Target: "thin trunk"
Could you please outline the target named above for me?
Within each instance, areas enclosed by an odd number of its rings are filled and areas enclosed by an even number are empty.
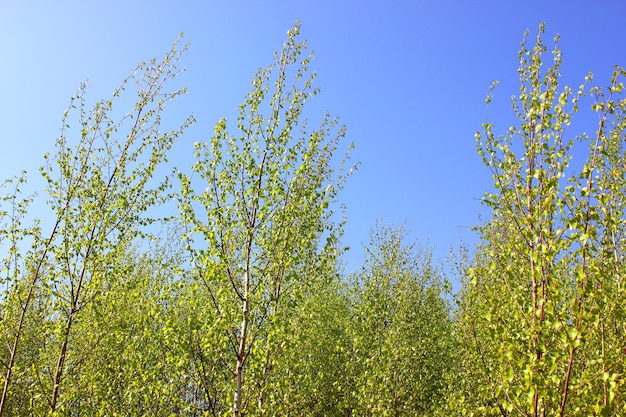
[[[601,322],[601,349],[602,359],[603,375],[607,373],[606,364],[605,338],[605,329],[604,322]],[[605,380],[603,383],[603,405],[606,407],[608,404],[608,381]]]
[[[2,417],[5,409],[8,396],[8,392],[13,374],[13,369],[23,327],[25,323],[26,314],[33,297],[33,292],[38,280],[41,278],[44,261],[47,255],[52,242],[56,235],[59,226],[61,222],[60,215],[57,219],[50,236],[47,241],[32,278],[26,299],[21,305],[21,312],[17,331],[14,337],[13,344],[10,350],[10,357],[5,376],[2,395],[0,399],[0,417]]]
[[[567,371],[566,370],[564,385],[562,399],[559,412],[559,416],[561,417],[565,416],[565,411],[569,393],[570,378],[571,378],[576,350],[577,350],[575,345],[571,345],[570,350]],[[580,328],[580,315],[576,320],[575,325],[575,329],[578,331]],[[580,300],[578,306],[578,311],[581,311]]]
[[[8,395],[8,391],[12,378],[16,355],[18,348],[22,331],[24,325],[26,312],[32,298],[33,286],[30,287],[26,300],[22,306],[20,317],[18,324],[18,328],[13,341],[12,347],[10,347],[10,355],[4,380],[2,396],[0,399],[0,417],[4,414],[3,413]]]
[[[246,349],[248,326],[249,298],[249,275],[246,271],[244,278],[244,286],[241,331],[240,342],[238,352],[235,377],[236,385],[233,402],[233,417],[240,417],[240,412],[241,399],[243,376],[243,369],[246,356]]]
[[[51,400],[50,404],[51,408],[51,413],[55,413],[59,395],[59,388],[63,374],[64,365],[67,355],[67,350],[69,342],[69,338],[72,325],[73,324],[74,314],[75,311],[72,311],[69,316],[66,325],[64,333],[64,339],[61,348],[55,371],[53,382],[53,388]]]
[[[562,399],[559,412],[559,416],[564,416],[569,392],[569,388],[570,378],[572,372],[573,364],[576,349],[573,345],[570,349],[570,353],[568,363],[567,371],[565,377],[564,387],[563,392]]]
[[[259,390],[259,394],[258,403],[259,412],[263,413],[263,408],[265,400],[264,391],[265,385],[269,375],[271,364],[271,350],[269,346],[266,351],[264,370],[263,368],[262,384]]]

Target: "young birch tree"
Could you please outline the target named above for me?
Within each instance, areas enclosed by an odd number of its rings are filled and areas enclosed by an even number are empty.
[[[463,303],[462,320],[467,329],[473,329],[467,337],[470,354],[479,358],[476,375],[490,387],[475,398],[467,398],[466,412],[484,415],[537,416],[622,415],[626,411],[623,390],[626,381],[624,348],[626,337],[623,321],[626,286],[624,271],[626,184],[624,173],[626,154],[623,144],[626,125],[626,100],[623,95],[625,69],[616,68],[607,90],[597,87],[591,88],[592,108],[599,121],[594,133],[573,137],[567,129],[579,106],[591,73],[576,94],[570,87],[559,87],[561,52],[556,45],[552,52],[552,66],[544,66],[546,48],[542,40],[544,28],[542,24],[534,46],[529,50],[523,41],[520,53],[520,94],[512,103],[520,122],[502,136],[496,136],[492,124],[484,124],[484,132],[477,134],[478,151],[493,174],[495,191],[486,195],[485,202],[492,210],[492,218],[479,229],[483,244],[463,290],[465,301],[478,299],[480,303]],[[576,159],[585,152],[575,151],[587,145],[587,159]]]
[[[197,143],[195,148],[196,162],[192,171],[204,181],[202,193],[194,193],[191,178],[181,174],[182,192],[181,215],[188,228],[189,249],[194,267],[193,275],[203,286],[216,318],[205,326],[209,343],[200,348],[205,358],[213,351],[225,351],[229,356],[210,359],[202,368],[212,370],[211,381],[230,381],[230,398],[224,398],[220,389],[206,389],[223,398],[207,398],[215,415],[223,413],[229,402],[233,417],[264,408],[263,382],[270,376],[276,348],[282,341],[275,340],[271,328],[285,310],[292,308],[300,284],[314,278],[315,271],[310,268],[321,254],[320,246],[336,244],[338,230],[329,207],[343,184],[343,176],[334,174],[333,156],[345,130],[326,114],[317,130],[309,131],[302,117],[305,105],[319,90],[312,85],[315,75],[308,70],[312,55],[305,55],[307,43],[298,41],[300,26],[296,25],[288,34],[288,39],[270,67],[258,71],[253,80],[253,89],[239,108],[236,136],[228,133],[226,120],[218,121],[210,143]],[[227,357],[231,365],[225,367]]]
[[[48,187],[48,204],[52,211],[54,220],[49,235],[35,234],[31,249],[11,243],[3,312],[12,312],[2,320],[5,351],[4,358],[3,392],[0,401],[0,415],[10,409],[15,413],[67,413],[71,405],[70,396],[64,401],[62,392],[69,373],[78,372],[81,361],[89,352],[75,349],[73,332],[84,308],[97,298],[101,287],[116,276],[114,260],[147,222],[146,211],[165,198],[167,183],[153,180],[154,171],[162,163],[175,140],[192,120],[185,121],[179,130],[164,133],[159,130],[165,104],[183,93],[185,90],[165,91],[165,83],[177,76],[180,70],[177,66],[182,52],[178,40],[162,60],[139,65],[114,93],[110,99],[97,102],[90,110],[86,104],[85,85],[81,86],[64,116],[61,136],[56,141],[57,151],[54,156],[46,155],[46,164],[41,170]],[[20,363],[24,329],[37,318],[39,331],[36,362]],[[115,119],[118,109],[113,107],[135,80],[137,97],[129,112]],[[27,391],[31,399],[26,409],[19,411],[12,402],[14,393]],[[72,116],[76,111],[77,145],[72,145],[70,137]],[[38,316],[31,313],[37,308],[45,310]],[[19,214],[12,217],[14,225],[19,219]],[[16,379],[16,370],[21,377]]]

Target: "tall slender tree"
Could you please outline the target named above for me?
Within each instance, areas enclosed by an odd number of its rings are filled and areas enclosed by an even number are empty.
[[[150,207],[165,199],[167,184],[153,180],[153,175],[176,139],[193,120],[187,119],[177,131],[159,132],[162,113],[166,103],[182,94],[184,90],[166,91],[165,84],[179,74],[178,64],[182,52],[177,41],[163,59],[139,65],[114,93],[110,99],[99,101],[90,110],[86,98],[86,85],[81,86],[64,115],[62,132],[56,143],[58,152],[53,156],[46,154],[46,164],[41,171],[47,184],[48,202],[54,219],[50,233],[46,235],[35,229],[31,248],[11,243],[8,257],[13,263],[8,273],[3,312],[8,314],[2,320],[4,342],[2,392],[0,399],[0,416],[10,408],[16,413],[40,413],[47,408],[52,414],[67,412],[70,404],[64,402],[62,392],[71,373],[76,371],[87,352],[75,349],[74,330],[84,309],[99,296],[100,288],[117,275],[111,269],[120,249],[136,237],[148,220],[146,214]],[[29,363],[23,362],[21,355],[25,332],[29,326],[38,328],[37,360]],[[118,117],[117,101],[127,87],[130,91],[135,80],[137,97],[128,112]],[[25,390],[31,398],[26,408],[19,411],[13,400],[16,392]],[[73,143],[70,133],[77,131],[77,141]],[[18,224],[20,214],[12,217],[13,225]],[[71,129],[74,121],[79,125],[77,130]],[[25,254],[18,257],[18,250]]]
[[[528,49],[524,39],[519,55],[520,93],[512,103],[520,122],[502,136],[495,135],[493,124],[486,123],[477,138],[479,152],[493,174],[495,191],[485,196],[485,203],[492,209],[492,217],[479,229],[482,242],[474,267],[470,267],[463,291],[461,321],[466,333],[467,358],[478,358],[469,376],[468,387],[481,381],[489,386],[467,394],[466,410],[491,415],[543,416],[622,415],[626,406],[622,394],[625,377],[623,348],[626,337],[623,324],[626,283],[624,279],[625,185],[623,171],[626,161],[623,143],[626,124],[626,101],[623,97],[625,70],[615,68],[608,89],[591,88],[592,110],[600,121],[591,135],[583,134],[575,139],[567,130],[592,79],[591,73],[576,94],[570,87],[560,87],[561,52],[555,42],[551,65],[544,65],[546,48],[542,39],[544,28],[542,23],[533,48]],[[581,153],[573,151],[588,147],[587,159],[576,159]]]
[[[303,118],[305,104],[320,91],[312,85],[315,75],[309,68],[312,56],[306,53],[307,44],[298,40],[299,24],[288,32],[288,39],[270,67],[258,71],[253,80],[253,88],[239,109],[236,135],[228,133],[226,120],[218,121],[210,143],[197,143],[195,149],[197,161],[193,168],[194,174],[204,181],[202,193],[194,193],[191,177],[180,174],[182,186],[181,215],[188,229],[189,251],[194,267],[193,273],[208,297],[207,308],[215,309],[215,319],[205,325],[213,347],[227,351],[230,365],[225,367],[224,358],[210,358],[212,348],[199,347],[200,355],[210,360],[202,367],[217,371],[214,381],[230,380],[230,398],[207,398],[207,402],[216,404],[214,413],[222,413],[228,403],[234,417],[264,407],[263,388],[258,379],[264,380],[271,369],[278,341],[273,339],[272,325],[291,304],[301,284],[311,279],[315,271],[310,268],[322,253],[322,246],[336,244],[338,229],[329,206],[343,185],[344,177],[334,169],[334,154],[345,130],[326,114],[317,130],[309,131]],[[207,393],[222,396],[221,388],[214,392],[207,386]]]

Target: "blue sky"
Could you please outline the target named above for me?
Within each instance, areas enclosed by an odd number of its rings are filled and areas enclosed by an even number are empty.
[[[385,222],[409,227],[412,237],[435,245],[435,255],[442,257],[461,239],[470,244],[477,239],[469,227],[477,224],[484,210],[478,200],[491,185],[490,172],[482,166],[475,149],[474,134],[485,120],[484,98],[492,79],[501,81],[488,116],[503,131],[513,122],[509,96],[517,92],[517,53],[524,30],[529,28],[534,36],[541,21],[546,21],[546,44],[551,47],[554,34],[561,34],[564,82],[577,87],[590,69],[596,74],[596,81],[604,86],[614,64],[626,65],[626,2],[617,1],[336,1],[297,2],[293,1],[56,1],[0,0],[0,127],[0,179],[26,169],[34,181],[44,152],[52,150],[64,109],[81,82],[90,79],[88,96],[92,101],[107,97],[137,62],[164,55],[181,30],[191,46],[182,63],[188,69],[180,80],[190,91],[173,110],[172,119],[193,112],[198,120],[172,152],[171,162],[182,169],[191,167],[193,142],[210,138],[214,123],[222,117],[234,117],[257,68],[268,65],[296,20],[302,21],[302,33],[317,56],[313,64],[322,93],[314,101],[307,116],[313,123],[327,110],[348,126],[348,139],[356,144],[351,160],[362,163],[339,199],[348,207],[345,243],[353,248],[347,258],[349,270],[356,268],[363,258],[362,243],[368,242],[369,230],[381,216]]]

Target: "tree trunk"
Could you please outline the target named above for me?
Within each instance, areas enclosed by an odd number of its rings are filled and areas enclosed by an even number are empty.
[[[243,369],[246,356],[246,348],[248,325],[249,299],[249,275],[246,271],[244,278],[244,287],[241,330],[240,342],[238,352],[235,377],[236,385],[233,402],[233,417],[240,417],[240,412],[241,399],[243,376]]]

